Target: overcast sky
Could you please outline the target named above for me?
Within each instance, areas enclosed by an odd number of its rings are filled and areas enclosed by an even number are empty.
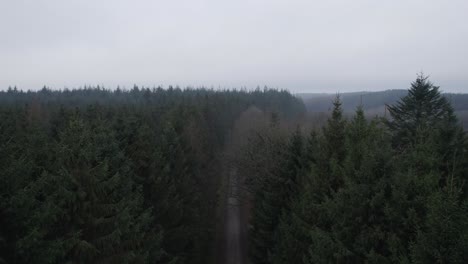
[[[407,88],[418,72],[424,71],[443,91],[468,92],[468,0],[462,0],[302,0],[126,0],[0,0],[0,90],[15,85],[23,89],[37,89],[45,85],[52,88],[77,87],[87,84],[99,84],[112,89],[117,85],[130,87],[134,84],[149,86],[167,85],[222,87],[243,87],[268,86],[288,89],[294,92],[341,92],[363,90],[381,90],[395,88]]]

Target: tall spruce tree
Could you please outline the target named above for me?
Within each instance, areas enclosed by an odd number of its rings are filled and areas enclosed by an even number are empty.
[[[336,191],[342,183],[342,163],[344,160],[346,152],[345,143],[345,135],[346,121],[343,116],[342,103],[338,94],[333,102],[333,108],[331,117],[327,120],[327,124],[323,129],[324,142],[322,151],[324,151],[323,155],[320,156],[321,160],[319,165],[324,165],[322,173],[326,175],[328,184],[331,191]]]
[[[391,151],[388,138],[377,121],[368,122],[365,118],[361,106],[346,129],[346,155],[343,164],[344,177],[342,186],[333,195],[327,203],[327,214],[331,223],[329,228],[320,230],[319,237],[327,238],[328,242],[337,252],[326,251],[324,256],[321,251],[322,245],[318,245],[320,241],[311,243],[315,247],[310,247],[310,254],[311,260],[317,259],[326,259],[341,263],[352,263],[369,262],[373,263],[386,262],[387,251],[385,246],[386,240],[386,222],[383,216],[387,198],[389,185],[387,177],[390,173],[389,166]]]
[[[296,263],[307,263],[311,259],[308,252],[311,247],[314,252],[320,249],[312,245],[325,246],[321,252],[321,257],[312,260],[321,262],[333,261],[333,258],[326,259],[326,255],[332,255],[336,249],[327,246],[327,242],[321,234],[326,234],[330,228],[331,220],[329,213],[329,204],[335,193],[343,183],[343,162],[345,158],[346,150],[344,145],[346,136],[345,132],[346,122],[343,117],[339,95],[333,103],[334,108],[326,127],[322,129],[322,134],[311,133],[308,142],[307,151],[303,156],[303,175],[300,180],[300,188],[296,189],[297,194],[292,201],[287,217],[283,218],[278,228],[276,240],[278,241],[273,261],[275,263],[288,263],[292,260]],[[326,247],[330,254],[323,252]],[[315,252],[313,256],[319,256]]]
[[[261,149],[260,153],[265,152],[265,157],[270,158],[275,160],[265,160],[266,163],[259,163],[260,174],[256,174],[257,179],[253,179],[251,186],[254,197],[254,209],[249,230],[249,252],[251,260],[255,263],[269,263],[269,258],[274,246],[274,240],[273,235],[277,227],[282,208],[285,202],[281,194],[284,192],[283,188],[286,181],[281,176],[279,172],[282,169],[280,165],[284,157],[284,150],[287,144],[282,137],[278,137],[274,132],[269,134],[263,135],[258,135],[253,146],[257,151]],[[275,129],[276,124],[272,123],[272,129]]]
[[[388,123],[389,128],[394,134],[394,144],[398,147],[404,147],[415,142],[417,131],[429,128],[443,130],[452,130],[451,136],[455,136],[452,134],[458,127],[457,120],[452,107],[446,98],[439,92],[439,87],[430,82],[426,76],[421,73],[413,83],[412,83],[407,95],[394,105],[389,105],[388,109],[392,119]],[[447,138],[448,142],[444,142],[445,145],[455,138]]]
[[[298,126],[296,130],[292,135],[289,140],[283,163],[284,163],[281,167],[280,176],[283,182],[282,187],[277,194],[281,200],[281,212],[278,224],[274,231],[274,242],[270,251],[269,258],[271,263],[284,263],[292,259],[288,259],[289,255],[286,251],[291,246],[286,239],[290,232],[289,228],[292,220],[292,216],[291,212],[293,203],[296,199],[302,182],[302,176],[304,164],[304,144],[300,129]]]
[[[308,232],[307,225],[302,217],[304,216],[303,207],[301,203],[303,198],[302,196],[305,189],[304,187],[307,183],[306,175],[310,172],[311,166],[314,166],[318,148],[317,135],[314,130],[308,138],[306,146],[303,149],[301,160],[296,162],[300,167],[296,172],[296,186],[291,192],[291,196],[287,210],[284,210],[281,216],[275,236],[275,244],[272,257],[271,255],[271,263],[302,263],[303,259],[308,247],[308,241],[307,234]],[[292,135],[293,139],[296,135]]]
[[[448,175],[454,168],[453,164],[461,162],[464,158],[464,149],[466,145],[466,138],[462,127],[459,123],[452,107],[447,98],[440,93],[439,87],[430,82],[426,76],[421,73],[413,83],[412,83],[407,95],[394,105],[388,106],[388,108],[391,118],[387,123],[390,130],[393,134],[393,143],[398,152],[403,152],[412,146],[421,143],[420,140],[427,139],[438,153],[439,157],[436,162],[442,171],[442,175],[440,184],[444,185]],[[467,173],[467,168],[463,169],[459,167],[456,173],[460,175]]]
[[[466,236],[466,222],[460,221],[466,213],[463,198],[463,183],[466,179],[466,167],[464,163],[466,149],[465,136],[457,121],[450,104],[440,93],[437,87],[428,81],[427,77],[420,75],[412,85],[408,95],[395,105],[389,107],[391,118],[387,123],[393,136],[395,172],[392,176],[391,198],[386,209],[386,217],[389,222],[390,231],[389,244],[390,257],[392,261],[421,263],[428,262],[450,263],[459,261],[466,254],[459,248],[463,248],[462,237]],[[460,226],[459,233],[454,235],[453,226]],[[461,193],[452,191],[459,188]],[[440,209],[445,206],[446,212]],[[434,243],[440,243],[436,247]]]

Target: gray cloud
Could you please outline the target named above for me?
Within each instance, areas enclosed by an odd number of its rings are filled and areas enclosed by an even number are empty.
[[[423,71],[431,76],[433,81],[447,91],[468,91],[468,0],[408,0],[379,1],[371,0],[314,1],[288,0],[247,0],[225,1],[215,0],[131,1],[109,0],[0,0],[0,90],[12,85],[25,89],[37,89],[45,85],[55,88],[78,87],[87,84],[103,84],[107,87],[141,85],[165,85],[231,87],[266,85],[301,92],[368,90],[379,90],[391,88],[407,88],[418,72]]]

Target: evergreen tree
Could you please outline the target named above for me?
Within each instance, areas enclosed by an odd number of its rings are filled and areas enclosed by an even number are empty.
[[[440,92],[438,86],[434,86],[422,73],[412,84],[407,96],[393,106],[388,106],[389,112],[392,118],[387,123],[390,130],[393,134],[393,144],[397,149],[397,153],[408,151],[415,145],[422,144],[420,140],[428,140],[428,145],[432,146],[439,156],[435,161],[442,173],[439,184],[443,186],[448,176],[453,169],[457,169],[457,178],[463,177],[468,172],[467,169],[462,167],[454,168],[453,163],[462,163],[466,141],[465,134],[454,113],[454,111],[450,103]]]
[[[337,250],[336,252],[326,252],[323,256],[321,253],[322,245],[319,245],[321,240],[313,241],[312,245],[317,245],[317,250],[312,246],[310,256],[313,261],[318,254],[319,259],[331,259],[335,262],[386,262],[386,221],[384,213],[389,186],[387,175],[389,175],[389,162],[391,155],[389,141],[382,129],[376,121],[368,122],[365,118],[362,108],[358,108],[355,116],[346,129],[346,155],[343,165],[344,177],[343,186],[326,203],[327,216],[329,214],[331,224],[329,228],[324,228],[317,234],[320,239],[328,239],[327,243]]]
[[[434,235],[434,227],[450,233],[449,226],[461,224],[461,233],[464,233],[463,223],[458,222],[456,215],[448,221],[436,225],[434,220],[441,211],[435,208],[440,208],[441,204],[447,204],[447,209],[462,210],[457,213],[463,213],[463,207],[456,204],[462,204],[458,195],[447,194],[446,189],[461,185],[465,180],[464,154],[466,146],[464,142],[464,135],[454,115],[451,107],[445,98],[440,95],[438,88],[434,86],[423,76],[418,76],[417,80],[413,83],[408,95],[396,105],[389,108],[392,118],[388,123],[390,130],[393,135],[393,143],[395,147],[393,163],[396,171],[392,176],[391,198],[385,212],[388,220],[391,234],[389,238],[389,249],[392,261],[406,262],[435,261],[454,260],[458,257],[452,254],[460,244],[445,241],[445,249],[440,248],[429,254],[426,250],[432,245],[425,243],[428,236]],[[412,252],[409,251],[410,245],[415,245]],[[457,240],[456,235],[453,239]]]
[[[333,102],[333,108],[331,117],[327,120],[327,124],[323,129],[323,135],[324,139],[322,147],[323,154],[319,156],[322,160],[319,161],[319,165],[323,165],[321,173],[323,173],[323,177],[326,177],[327,184],[329,184],[330,191],[336,191],[342,183],[342,163],[345,157],[346,152],[345,143],[345,135],[346,121],[343,117],[343,112],[339,95],[338,94]]]
[[[416,239],[411,245],[411,258],[413,263],[464,263],[468,257],[468,205],[466,200],[460,200],[460,188],[452,190],[447,189],[438,191],[429,196],[427,207],[428,211],[424,225],[417,231]]]
[[[35,160],[39,157],[46,157],[48,153],[39,153],[36,151],[47,149],[47,142],[45,142],[39,127],[27,121],[27,113],[23,107],[17,107],[8,109],[1,109],[0,114],[1,121],[0,124],[0,165],[2,169],[0,171],[0,236],[2,241],[0,244],[0,256],[6,263],[13,262],[23,262],[31,257],[35,253],[23,252],[18,251],[18,241],[26,234],[25,230],[31,227],[26,222],[31,215],[31,211],[24,210],[20,207],[15,207],[15,201],[20,196],[19,192],[25,188],[37,178],[37,172],[41,170]],[[28,145],[42,147],[38,149],[28,148]],[[28,197],[28,203],[33,203],[33,197]]]
[[[277,147],[285,144],[282,138],[277,138],[273,135],[268,135],[265,137],[259,137],[257,144],[250,145],[255,149],[264,148],[260,153],[264,151],[268,153],[264,157],[271,166],[265,166],[266,164],[259,164],[262,168],[262,174],[256,174],[256,178],[252,185],[254,193],[254,209],[252,217],[251,224],[249,231],[249,248],[251,259],[254,263],[269,263],[269,257],[274,245],[274,240],[273,236],[279,221],[279,215],[281,214],[282,206],[285,202],[282,198],[287,199],[277,192],[282,192],[283,185],[286,181],[280,177],[279,172],[280,168],[279,164],[284,156],[283,149]],[[269,158],[276,158],[270,161]]]
[[[151,217],[151,211],[141,209],[142,200],[140,189],[132,183],[132,179],[128,174],[128,167],[117,147],[116,142],[110,131],[99,122],[97,127],[85,123],[79,116],[71,119],[69,125],[60,134],[56,149],[59,155],[54,170],[45,173],[29,188],[25,190],[24,197],[35,197],[34,207],[40,208],[42,213],[36,215],[30,218],[31,222],[38,223],[32,228],[24,239],[19,241],[20,247],[28,250],[31,241],[36,241],[31,236],[42,236],[41,240],[49,244],[41,248],[34,245],[34,250],[39,250],[39,256],[56,256],[55,260],[46,262],[61,262],[70,261],[78,263],[147,263],[149,254],[146,242],[157,240],[159,233],[149,232],[148,227]],[[20,204],[20,208],[27,208],[24,204]]]
[[[342,166],[345,156],[345,131],[346,123],[343,117],[339,96],[337,96],[334,102],[334,107],[331,118],[328,121],[328,125],[323,128],[323,136],[317,137],[316,133],[312,133],[309,139],[306,153],[300,157],[301,161],[301,170],[295,172],[305,176],[297,177],[297,181],[301,188],[295,187],[293,199],[289,200],[290,204],[283,212],[281,219],[276,232],[274,254],[271,258],[271,262],[276,263],[288,263],[292,261],[296,263],[301,263],[308,260],[308,249],[311,244],[317,241],[318,236],[312,235],[313,232],[319,232],[322,228],[327,229],[329,224],[329,219],[327,215],[328,202],[333,195],[343,183]]]
[[[194,224],[198,222],[198,200],[199,192],[193,176],[193,171],[187,158],[187,150],[183,144],[181,139],[171,124],[167,124],[160,142],[159,143],[159,150],[161,154],[159,162],[159,180],[162,184],[151,191],[158,195],[163,195],[162,201],[169,202],[162,207],[161,214],[156,220],[161,222],[162,226],[166,228],[166,237],[164,241],[164,246],[168,253],[176,257],[180,258],[180,261],[189,261],[189,259],[194,258],[195,239],[198,234],[195,229]]]
[[[325,138],[325,148],[326,152],[325,154],[327,158],[334,159],[339,163],[343,161],[345,154],[345,135],[346,121],[343,116],[342,103],[338,94],[333,102],[333,108],[331,116],[327,121],[326,125],[323,129],[323,135]]]
[[[392,119],[388,123],[389,128],[394,134],[394,143],[400,148],[404,147],[415,142],[416,136],[416,132],[421,129],[425,129],[430,128],[443,130],[448,133],[453,137],[455,132],[458,128],[457,120],[453,112],[453,109],[445,97],[440,94],[439,87],[432,84],[425,75],[420,74],[417,78],[411,85],[407,96],[403,98],[393,106],[387,106]],[[455,138],[447,138],[448,142],[443,143],[448,143]]]
[[[298,127],[289,140],[286,152],[283,161],[284,165],[281,166],[280,176],[282,179],[281,187],[277,194],[282,203],[281,214],[276,228],[274,232],[274,243],[269,251],[271,252],[269,257],[271,263],[286,263],[292,260],[296,256],[293,252],[297,249],[289,250],[293,245],[294,239],[291,235],[290,225],[293,220],[292,209],[292,204],[296,201],[298,193],[300,189],[300,185],[303,181],[302,176],[304,164],[304,149],[302,135]]]

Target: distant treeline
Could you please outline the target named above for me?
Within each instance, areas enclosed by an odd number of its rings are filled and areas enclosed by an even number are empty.
[[[324,126],[304,135],[299,128],[295,133],[284,133],[273,120],[269,129],[251,136],[239,158],[239,171],[247,177],[246,181],[252,196],[253,208],[249,232],[250,242],[249,247],[252,263],[408,263],[466,263],[468,256],[468,150],[467,137],[455,115],[453,106],[425,76],[419,76],[402,98],[389,105],[387,118],[366,119],[363,107],[357,107],[352,118],[343,118],[344,97],[335,97],[331,109],[331,114]]]
[[[339,93],[342,104],[342,108],[344,112],[354,112],[358,106],[362,105],[363,109],[366,110],[378,109],[388,104],[393,104],[395,103],[408,94],[408,90],[385,90],[387,91],[373,92],[361,92]],[[337,94],[311,94],[304,93],[296,95],[300,98],[302,98],[308,110],[312,112],[325,112],[331,110],[331,104]],[[451,104],[455,111],[463,111],[468,110],[468,94],[454,93],[444,93],[443,95]]]
[[[361,105],[367,116],[373,116],[377,115],[382,116],[388,114],[385,106],[394,104],[404,97],[408,94],[408,90],[385,90],[387,91],[375,92],[364,92],[344,93],[340,94],[343,112],[347,114],[352,114]],[[304,93],[296,95],[300,98],[302,98],[307,109],[312,115],[320,113],[332,112],[332,102],[337,94],[310,94]],[[444,95],[451,104],[455,112],[465,129],[468,129],[468,94],[445,93]]]
[[[108,90],[97,87],[89,87],[85,89],[55,91],[45,88],[37,92],[9,89],[0,93],[0,263],[210,263],[213,249],[213,241],[217,217],[216,212],[221,176],[219,155],[228,133],[237,117],[248,108],[253,106],[266,112],[274,112],[283,117],[292,117],[303,114],[305,109],[301,101],[287,92],[266,89],[251,91],[219,91],[203,89],[151,89],[135,87],[130,90]]]

